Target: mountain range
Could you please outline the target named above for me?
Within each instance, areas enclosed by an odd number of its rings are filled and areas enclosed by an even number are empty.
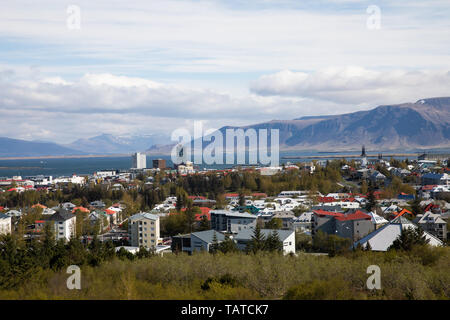
[[[373,150],[399,150],[438,148],[450,147],[450,97],[422,99],[414,103],[406,103],[394,105],[383,105],[367,111],[360,111],[346,114],[321,116],[304,117],[292,120],[278,120],[242,127],[244,130],[248,128],[259,129],[278,129],[280,138],[280,150],[303,150],[334,151],[358,149],[363,145]],[[238,128],[236,127],[225,127],[220,129],[223,133],[226,128]]]
[[[226,129],[279,129],[280,150],[287,151],[313,150],[320,151],[340,151],[359,150],[362,144],[372,150],[410,150],[417,149],[450,148],[450,97],[420,99],[416,102],[391,105],[382,105],[370,110],[337,115],[309,116],[288,120],[277,120],[241,127],[223,127],[219,130],[224,133]],[[121,154],[142,151],[151,154],[169,154],[173,145],[168,136],[160,134],[127,136],[115,136],[108,134],[102,134],[88,139],[80,139],[70,144],[64,145],[48,142],[27,141],[0,137],[0,157],[64,156],[71,155],[102,154]]]

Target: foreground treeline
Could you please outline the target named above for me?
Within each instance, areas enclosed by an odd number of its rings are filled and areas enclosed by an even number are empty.
[[[40,259],[30,260],[28,266],[21,265],[22,270],[13,269],[9,270],[3,266],[5,262],[0,259],[0,273],[2,281],[0,288],[0,299],[448,299],[450,295],[450,248],[433,248],[426,246],[418,246],[409,251],[398,251],[394,250],[384,253],[369,252],[359,250],[332,257],[300,253],[296,256],[287,256],[274,252],[259,251],[255,254],[248,254],[237,252],[222,254],[199,253],[192,256],[184,254],[147,255],[131,260],[124,256],[115,255],[111,249],[103,248],[104,258],[96,262],[88,259],[89,255],[77,257],[73,249],[58,266],[43,265],[50,262],[48,256],[44,256],[42,264],[33,265]],[[69,274],[60,266],[80,263],[81,273],[81,290],[69,290],[66,285]],[[367,269],[371,265],[378,265],[381,271],[381,290],[367,290],[366,283],[368,278]],[[3,258],[8,253],[2,252]]]

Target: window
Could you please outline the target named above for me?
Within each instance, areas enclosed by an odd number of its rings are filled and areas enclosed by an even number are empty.
[[[145,220],[144,224],[146,225],[147,223]]]

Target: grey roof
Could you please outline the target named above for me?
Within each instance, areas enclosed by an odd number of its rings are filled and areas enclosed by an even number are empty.
[[[224,240],[225,238],[225,236],[221,233],[214,230],[205,230],[207,231],[196,232],[191,234],[191,236],[194,236],[207,243],[211,243],[213,242],[214,234],[216,234],[217,240],[220,242]]]
[[[76,216],[69,211],[65,209],[61,208],[48,218],[49,221],[66,221]]]
[[[134,215],[129,218],[130,221],[138,220],[144,218],[152,220],[158,220],[159,218],[158,216],[150,213],[142,212]]]
[[[225,215],[229,217],[246,218],[251,218],[256,219],[257,217],[258,216],[248,213],[244,212],[242,213],[237,211],[219,210],[212,210],[211,209],[210,214],[221,214]]]
[[[441,215],[432,213],[432,212],[427,211],[419,220],[418,223],[420,224],[424,224],[430,222],[437,224],[446,224],[446,223],[441,217]]]
[[[0,213],[0,219],[6,219],[10,218],[10,216]]]
[[[272,232],[276,231],[278,234],[280,240],[283,241],[295,232],[292,230],[285,230],[265,229],[261,229],[261,233],[267,238]],[[238,232],[238,234],[234,236],[234,239],[241,240],[250,240],[254,234],[254,229],[245,229],[243,230]]]

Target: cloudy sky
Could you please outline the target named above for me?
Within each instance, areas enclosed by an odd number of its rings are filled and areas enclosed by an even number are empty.
[[[170,134],[175,128],[191,126],[194,120],[202,120],[205,128],[218,128],[224,125],[243,125],[275,119],[291,119],[306,115],[337,114],[367,109],[380,105],[415,101],[421,98],[450,95],[450,2],[446,0],[398,0],[394,1],[318,0],[177,0],[107,1],[55,0],[26,1],[16,0],[3,4],[0,13],[0,136],[32,140],[42,140],[68,143],[81,137],[89,137],[104,133],[119,135],[146,134],[160,132]]]

